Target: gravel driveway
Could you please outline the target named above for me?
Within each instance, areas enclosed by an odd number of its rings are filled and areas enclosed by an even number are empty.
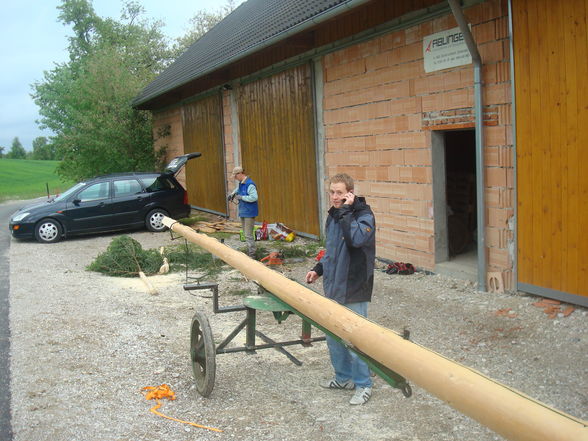
[[[199,396],[194,387],[188,353],[190,320],[196,309],[207,314],[217,343],[239,323],[243,313],[213,314],[210,293],[183,291],[184,273],[150,278],[160,294],[151,296],[139,279],[113,278],[85,271],[85,266],[109,245],[115,234],[72,239],[50,245],[13,241],[10,250],[10,296],[12,421],[15,441],[132,440],[344,440],[391,441],[500,440],[500,437],[413,384],[413,396],[408,399],[377,377],[371,402],[354,408],[347,403],[351,392],[320,390],[318,380],[331,375],[325,343],[308,348],[294,346],[289,349],[304,364],[297,366],[273,348],[257,352],[256,356],[241,353],[217,355],[216,385],[209,399]],[[412,340],[574,416],[588,420],[588,324],[586,308],[577,307],[569,316],[551,318],[532,303],[539,301],[535,296],[479,293],[469,283],[431,275],[392,276],[378,270],[370,318],[381,325],[399,331],[408,326]],[[141,388],[168,383],[176,394],[176,401],[165,400],[160,411],[168,416],[224,430],[219,433],[168,420],[148,412],[155,402],[145,400]],[[299,319],[295,316],[278,325],[270,313],[258,315],[258,328],[275,340],[299,338]],[[238,291],[248,287],[255,293],[255,286],[229,267],[218,278],[223,304],[240,304]],[[130,235],[148,249],[171,244],[170,235],[136,231]],[[287,276],[302,281],[311,261],[279,267]],[[236,343],[245,342],[242,333]]]

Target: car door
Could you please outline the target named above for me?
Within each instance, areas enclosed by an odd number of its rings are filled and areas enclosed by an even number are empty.
[[[112,224],[118,227],[144,224],[145,206],[149,200],[150,195],[144,192],[143,188],[137,179],[131,178],[117,178],[112,180],[112,200],[111,204],[112,220]]]
[[[69,199],[64,215],[67,220],[67,227],[69,232],[89,232],[102,230],[106,230],[112,227],[112,221],[110,189],[110,180],[90,184],[79,191]]]

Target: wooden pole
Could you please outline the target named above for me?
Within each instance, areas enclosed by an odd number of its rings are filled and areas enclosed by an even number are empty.
[[[352,345],[360,351],[436,396],[464,414],[469,416],[509,440],[516,441],[588,441],[588,423],[545,405],[474,370],[446,358],[413,342],[406,340],[394,332],[376,324],[333,301],[324,297],[270,269],[264,265],[206,235],[197,233],[192,229],[166,217],[162,222],[175,232],[217,256],[310,319]]]

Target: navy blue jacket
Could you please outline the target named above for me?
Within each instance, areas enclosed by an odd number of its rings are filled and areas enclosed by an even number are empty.
[[[326,297],[330,298],[342,304],[370,301],[373,289],[375,254],[375,216],[363,197],[356,197],[352,205],[344,205],[340,208],[331,207],[326,223],[326,252],[321,260],[313,269],[319,276],[323,276],[323,286]]]

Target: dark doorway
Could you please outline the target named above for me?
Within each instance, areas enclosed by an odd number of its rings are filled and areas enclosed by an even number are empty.
[[[475,149],[475,133],[472,129],[465,131],[448,131],[444,133],[445,156],[446,192],[447,214],[448,249],[450,258],[474,250],[475,246],[477,225],[476,212],[476,172]]]

